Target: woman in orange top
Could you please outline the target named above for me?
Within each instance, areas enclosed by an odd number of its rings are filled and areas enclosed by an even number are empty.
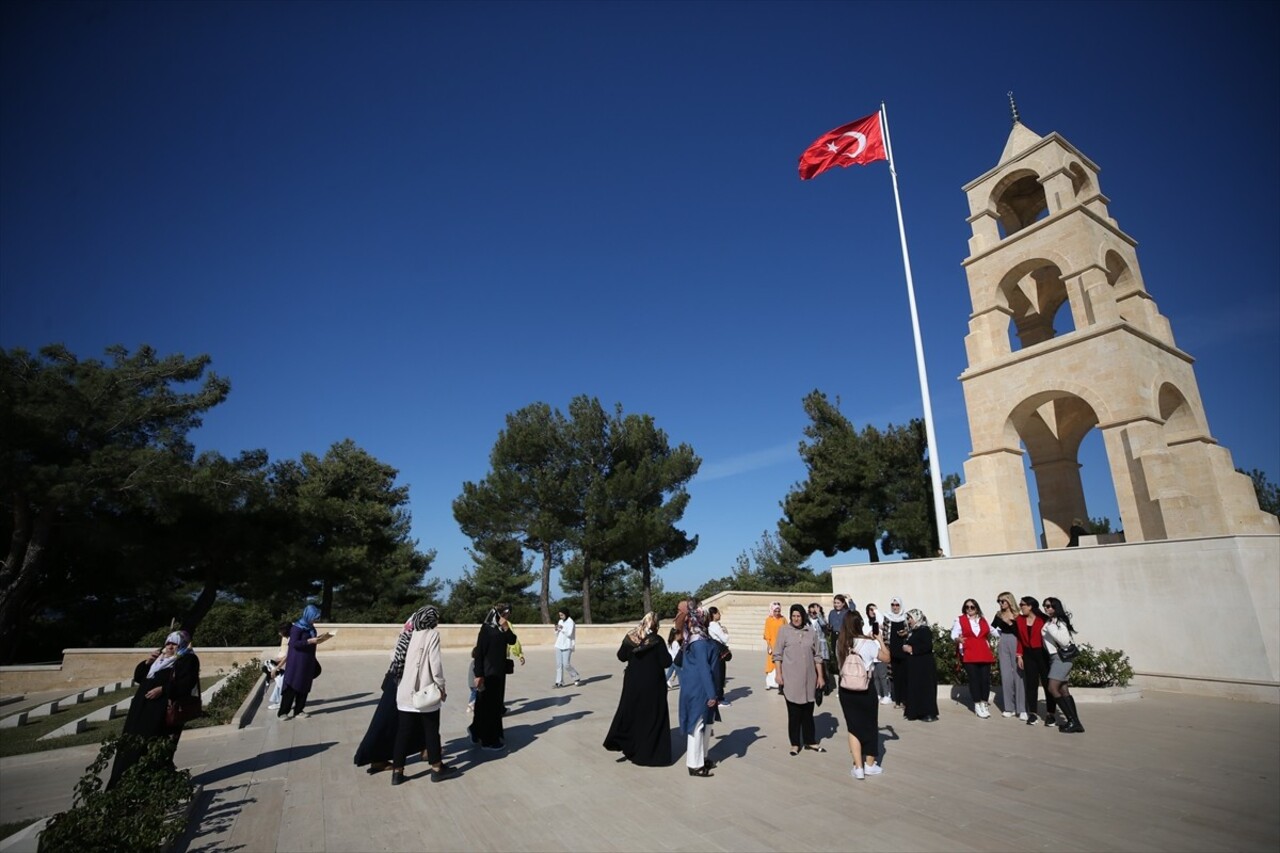
[[[773,657],[774,650],[779,630],[786,622],[781,613],[781,603],[776,601],[771,603],[769,614],[766,618],[763,631],[763,639],[766,645],[766,659],[765,663],[766,689],[777,689],[776,676],[774,675],[775,665]]]

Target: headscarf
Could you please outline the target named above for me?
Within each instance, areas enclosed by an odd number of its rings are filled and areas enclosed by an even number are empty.
[[[438,615],[434,607],[426,606],[414,612],[405,623],[394,650],[391,664],[387,673],[398,682],[402,676],[408,647],[412,638],[412,632],[416,629],[434,627],[438,622]],[[429,617],[431,624],[426,624]],[[426,615],[430,610],[431,616]]]
[[[685,646],[692,642],[705,639],[705,632],[706,616],[699,600],[691,596],[687,601],[687,617],[684,623],[682,632],[683,642]]]
[[[646,613],[640,622],[627,635],[628,640],[634,645],[641,645],[649,635],[656,633],[656,629],[658,621],[655,612],[651,611]]]
[[[179,657],[191,652],[190,639],[190,634],[185,631],[178,630],[171,633],[166,637],[166,644],[173,643],[178,647],[173,655],[167,656],[161,653],[152,664],[148,672],[147,679],[153,678],[158,673],[173,666]]]
[[[490,608],[483,621],[482,625],[491,627],[501,630],[500,618],[502,615],[510,612],[510,607],[506,605],[496,605]]]
[[[914,628],[929,627],[929,623],[925,615],[920,609],[913,609],[907,612],[907,617]]]
[[[802,618],[801,624],[801,628],[809,626],[809,619],[807,609],[802,605],[798,603],[794,603],[789,609],[788,624],[792,624],[789,616],[799,612]]]
[[[307,632],[309,637],[315,637],[317,633],[313,623],[321,614],[320,608],[313,604],[307,604],[301,616],[293,625]]]
[[[771,602],[769,615],[772,616],[776,615],[781,617],[781,612],[782,606],[780,602],[776,601]]]
[[[885,620],[895,623],[901,623],[907,618],[907,612],[901,598],[896,596],[890,600],[890,608],[883,612],[878,612]],[[899,612],[895,614],[891,606],[896,603],[900,606]]]

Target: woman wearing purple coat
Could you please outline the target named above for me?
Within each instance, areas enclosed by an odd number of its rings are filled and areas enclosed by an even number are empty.
[[[304,709],[314,678],[318,673],[319,665],[316,659],[316,645],[332,637],[332,631],[318,636],[313,621],[321,616],[319,608],[313,604],[307,604],[299,620],[290,627],[288,663],[284,675],[284,684],[278,718],[293,719],[304,714]]]

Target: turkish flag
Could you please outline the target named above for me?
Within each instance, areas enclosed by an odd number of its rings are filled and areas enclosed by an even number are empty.
[[[802,180],[808,180],[836,166],[845,167],[854,164],[864,165],[879,160],[887,160],[880,120],[880,116],[877,112],[830,131],[817,139],[806,149],[799,159],[799,175]]]

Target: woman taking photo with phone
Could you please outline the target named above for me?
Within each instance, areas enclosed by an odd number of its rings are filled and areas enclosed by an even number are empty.
[[[316,659],[316,646],[332,637],[333,631],[318,635],[313,622],[321,616],[320,608],[313,604],[307,604],[300,618],[290,628],[288,663],[284,675],[284,684],[278,718],[291,719],[304,715],[304,710],[313,682],[319,671],[319,665]]]
[[[180,721],[172,728],[165,719],[170,701],[179,701],[199,695],[200,663],[190,644],[190,635],[184,631],[175,631],[168,635],[164,644],[135,667],[133,680],[138,686],[126,717],[122,733],[146,740],[141,743],[122,744],[117,752],[107,787],[111,788],[128,769],[138,762],[151,738],[171,737],[175,750],[184,724]]]

